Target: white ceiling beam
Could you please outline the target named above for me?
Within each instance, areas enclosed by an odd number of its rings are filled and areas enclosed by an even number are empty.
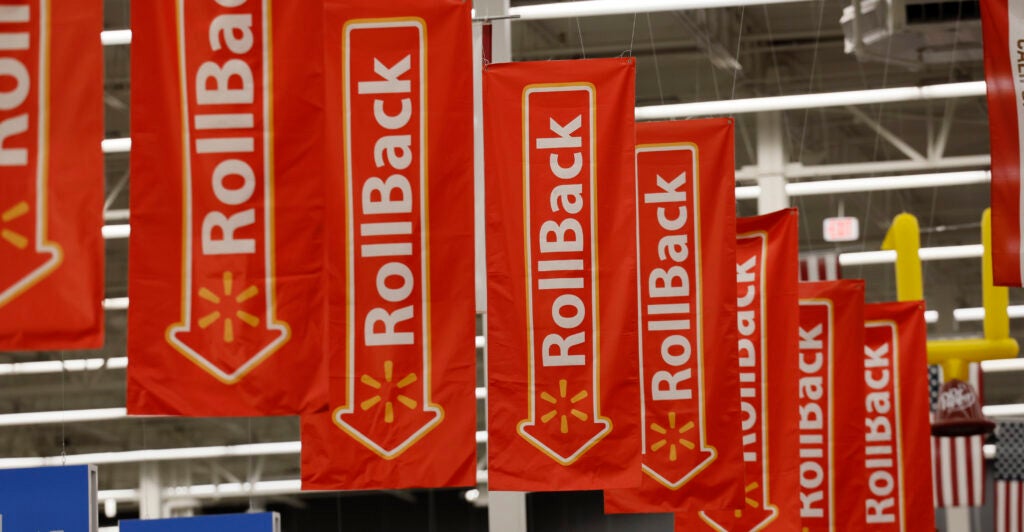
[[[901,87],[825,93],[815,93],[701,102],[658,105],[639,107],[635,109],[636,120],[657,120],[718,115],[732,115],[749,113],[839,107],[900,102],[921,101],[968,97],[980,97],[986,95],[986,85],[984,81],[975,81],[912,87]]]
[[[575,1],[510,7],[509,14],[519,20],[538,20],[613,15],[619,15],[673,11],[768,5],[801,2],[807,0],[632,0],[628,1],[618,0],[583,0]]]
[[[876,161],[857,163],[846,163],[819,165],[803,165],[799,163],[788,163],[782,175],[788,179],[822,178],[827,177],[862,174],[887,174],[909,172],[922,172],[974,167],[987,169],[990,165],[991,159],[990,154],[978,155],[943,157],[939,159],[921,161],[903,160]],[[736,181],[749,180],[754,180],[758,177],[756,166],[745,166],[736,170]]]

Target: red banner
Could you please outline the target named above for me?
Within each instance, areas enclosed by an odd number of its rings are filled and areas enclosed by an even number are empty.
[[[931,450],[928,394],[927,343],[923,302],[900,302],[865,305],[864,365],[866,418],[863,430],[865,439],[866,503],[865,528],[876,531],[934,530],[934,518],[930,456]]]
[[[631,59],[494,64],[484,72],[485,131],[487,175],[488,356],[489,484],[495,490],[577,490],[638,486],[640,479],[640,422],[637,350],[636,253],[632,160],[635,141],[633,115],[635,62]]]
[[[100,144],[103,138],[102,48],[97,36],[102,29],[102,4],[96,0],[6,0],[0,8],[0,103],[0,311],[0,351],[98,348],[103,345],[103,300],[104,245],[101,234],[104,174]]]
[[[475,333],[473,238],[473,149],[471,25],[470,4],[459,0],[410,0],[383,2],[328,0],[326,14],[327,142],[342,149],[328,159],[329,197],[329,226],[345,229],[330,233],[329,252],[331,331],[331,413],[304,417],[302,467],[304,489],[361,489],[475,485]]]
[[[605,491],[606,513],[677,511],[711,506],[730,507],[742,500],[742,487],[735,479],[742,477],[739,389],[736,343],[735,265],[734,130],[732,119],[702,120],[638,124],[635,160],[637,216],[641,364],[643,420],[643,477],[640,489]]]
[[[859,279],[826,282],[800,283],[799,353],[797,362],[799,419],[796,442],[800,461],[799,511],[802,529],[809,532],[855,530],[863,528],[865,512],[864,435],[864,381],[854,376],[864,375],[864,282]]]
[[[131,199],[132,222],[129,327],[128,410],[132,414],[174,414],[200,416],[293,414],[325,407],[326,401],[323,285],[322,78],[319,64],[321,9],[313,4],[262,0],[226,3],[208,0],[136,1],[132,5],[132,177]]]
[[[799,312],[797,290],[798,252],[797,209],[789,209],[766,215],[737,219],[736,278],[739,339],[740,399],[743,412],[742,423],[744,478],[744,503],[738,509],[676,514],[676,530],[710,529],[743,532],[758,530],[799,530],[799,460],[793,437],[798,430],[798,376],[788,361],[797,358]]]
[[[1024,78],[1021,74],[1024,70],[1024,4],[1015,0],[981,0],[985,74],[987,89],[991,151],[991,164],[992,248],[994,281],[996,285],[1022,286],[1024,255],[1022,251],[1022,239],[1024,188],[1021,184],[1023,163],[1021,146],[1024,141]]]

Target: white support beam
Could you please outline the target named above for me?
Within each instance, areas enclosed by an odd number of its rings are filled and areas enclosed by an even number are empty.
[[[953,98],[974,97],[981,97],[986,95],[986,85],[984,81],[974,81],[913,87],[900,87],[826,93],[816,93],[702,102],[658,105],[639,107],[635,110],[636,120],[654,120],[719,115],[731,115],[760,112],[810,109],[901,102],[937,100]]]
[[[801,196],[828,195],[877,191],[985,184],[991,182],[991,172],[986,170],[967,171],[927,174],[838,179],[786,183],[785,191],[788,196],[796,197]],[[762,192],[761,185],[736,187],[736,198],[740,200],[759,199]]]
[[[632,0],[628,1],[618,0],[581,0],[577,1],[520,6],[509,8],[509,14],[520,20],[537,20],[612,15],[622,15],[638,13],[648,13],[685,10],[712,9],[732,7],[757,6],[801,2],[807,0]]]
[[[922,162],[928,160],[924,156],[896,134],[856,107],[848,106],[846,108],[857,120],[865,125],[903,154],[910,160]]]
[[[788,179],[800,179],[813,178],[818,179],[826,177],[855,175],[860,174],[892,174],[906,172],[924,172],[965,168],[980,168],[987,169],[991,163],[990,154],[983,155],[955,156],[926,161],[900,160],[877,161],[858,163],[847,163],[805,166],[799,163],[788,163],[782,174]],[[737,181],[748,181],[757,179],[757,167],[753,165],[741,167],[736,172]]]

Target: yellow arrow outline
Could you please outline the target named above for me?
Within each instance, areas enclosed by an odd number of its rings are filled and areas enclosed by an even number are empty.
[[[385,460],[395,459],[411,447],[444,420],[445,412],[441,405],[434,403],[431,396],[432,357],[430,327],[431,322],[430,289],[428,170],[428,151],[426,118],[428,109],[427,90],[427,26],[424,19],[417,17],[356,19],[346,21],[342,30],[344,109],[350,109],[351,93],[347,74],[348,62],[348,39],[353,29],[414,27],[420,31],[420,113],[421,233],[422,255],[421,259],[422,305],[424,311],[423,324],[423,411],[432,414],[433,418],[403,442],[393,448],[386,449],[371,438],[344,421],[343,416],[355,412],[355,339],[357,335],[354,325],[354,250],[352,245],[346,246],[346,284],[349,296],[346,306],[346,317],[348,332],[346,343],[346,365],[348,378],[346,405],[335,409],[332,413],[332,420],[337,427]],[[345,113],[345,162],[346,198],[348,242],[353,242],[354,228],[354,208],[352,204],[351,131],[350,113]]]
[[[48,165],[49,146],[48,142],[49,130],[49,111],[50,84],[48,75],[50,64],[50,50],[48,38],[51,29],[49,16],[50,10],[50,0],[42,0],[39,4],[40,8],[39,23],[39,79],[38,126],[36,174],[36,217],[35,252],[42,255],[50,255],[46,262],[0,293],[0,308],[27,291],[54,272],[63,263],[63,250],[59,244],[48,239],[48,205],[47,201],[49,164]],[[24,6],[26,12],[30,12],[30,6]]]
[[[178,335],[190,332],[192,325],[192,264],[193,243],[192,220],[192,174],[191,167],[187,76],[184,27],[185,23],[184,5],[187,0],[176,0],[177,14],[177,47],[182,115],[183,175],[183,203],[182,218],[183,224],[182,283],[182,315],[180,321],[167,327],[164,338],[168,344],[203,370],[224,384],[231,385],[240,381],[250,372],[272,355],[292,337],[288,323],[276,319],[274,199],[274,159],[271,133],[267,128],[274,123],[272,98],[273,90],[271,74],[273,70],[271,34],[271,0],[261,0],[263,35],[263,110],[264,114],[263,137],[264,161],[264,255],[266,276],[264,280],[266,304],[266,329],[278,333],[278,337],[258,352],[244,364],[231,373],[226,372],[179,339]]]

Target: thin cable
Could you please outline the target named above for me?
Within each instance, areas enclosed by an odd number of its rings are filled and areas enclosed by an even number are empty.
[[[739,63],[739,59],[741,50],[742,36],[744,28],[745,6],[740,8],[740,17],[738,26],[738,30],[736,50],[735,60]],[[739,73],[739,69],[735,69],[733,75],[732,85],[730,93],[730,99],[735,99],[736,87]]]
[[[665,99],[662,82],[659,62],[654,37],[654,33],[650,13],[646,13],[646,17],[648,28],[649,39],[650,41],[654,64],[659,95],[661,104],[665,104]]]
[[[820,1],[819,5],[818,16],[814,46],[808,79],[808,93],[813,93],[815,80],[823,19],[825,3]],[[800,138],[798,146],[796,162],[802,163],[810,109],[804,109]],[[804,233],[809,243],[812,237],[809,223],[797,224]],[[802,212],[807,212],[803,210],[804,201],[804,197],[796,197],[797,208]],[[826,142],[823,146],[829,146]]]
[[[634,12],[631,35],[630,40],[629,46],[626,52],[627,52],[628,56],[632,57],[636,31],[636,26],[637,14],[638,13]]]
[[[584,59],[586,59],[586,55],[581,26],[579,17],[576,17],[575,20],[580,46],[582,57]]]

